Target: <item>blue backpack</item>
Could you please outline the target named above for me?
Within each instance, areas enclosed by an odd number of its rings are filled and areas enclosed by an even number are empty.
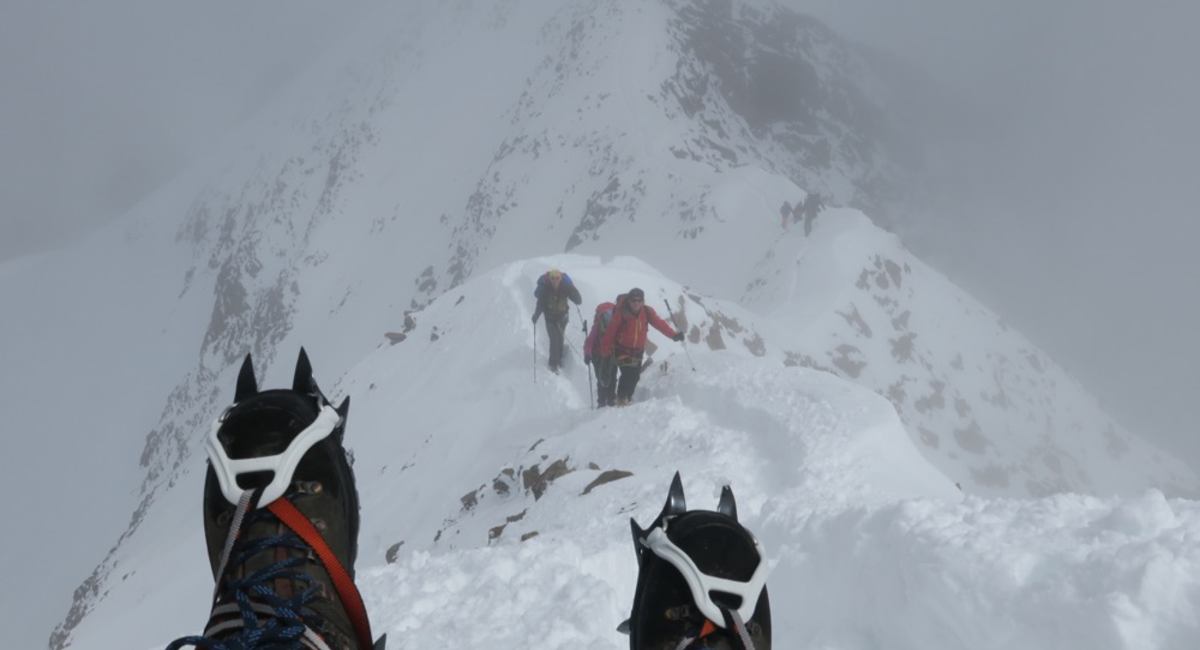
[[[549,272],[548,272],[539,276],[533,295],[536,298],[540,297],[541,290],[548,281]],[[562,275],[562,282],[560,286],[570,286],[573,284],[569,275],[564,272]]]

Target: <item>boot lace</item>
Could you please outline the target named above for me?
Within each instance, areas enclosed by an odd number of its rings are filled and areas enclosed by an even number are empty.
[[[324,619],[308,606],[323,595],[322,585],[302,571],[312,547],[286,528],[283,534],[253,539],[242,539],[241,532],[257,521],[276,518],[267,510],[255,508],[263,490],[259,488],[242,494],[235,512],[218,567],[213,607],[208,625],[203,634],[183,637],[169,644],[165,650],[176,650],[188,646],[210,650],[331,650],[320,633],[324,630]],[[273,548],[301,550],[299,557],[287,557],[240,578],[225,575],[226,567],[242,565],[258,554]],[[292,598],[281,598],[271,584],[278,579],[288,580],[304,588],[293,590]]]

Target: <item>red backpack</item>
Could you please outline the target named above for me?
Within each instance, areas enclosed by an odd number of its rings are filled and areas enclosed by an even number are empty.
[[[616,306],[614,303],[606,302],[597,306],[593,323],[593,327],[598,330],[598,336],[603,334],[611,322]]]

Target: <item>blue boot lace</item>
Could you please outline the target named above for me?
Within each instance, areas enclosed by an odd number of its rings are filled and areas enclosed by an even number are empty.
[[[217,584],[214,594],[214,605],[204,634],[179,638],[167,646],[166,650],[176,650],[188,646],[210,650],[331,650],[319,632],[324,630],[324,619],[307,606],[322,596],[322,585],[302,571],[312,548],[289,529],[280,535],[251,539],[241,539],[241,532],[259,520],[276,518],[268,510],[254,508],[263,491],[259,489],[245,492],[238,503],[219,565]],[[301,552],[298,557],[288,557],[240,578],[225,575],[226,567],[243,565],[253,557],[271,548],[293,549]],[[281,598],[271,585],[279,578],[304,586],[291,598]]]

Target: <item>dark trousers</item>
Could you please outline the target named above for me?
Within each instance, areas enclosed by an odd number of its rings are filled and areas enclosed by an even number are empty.
[[[562,366],[562,362],[565,330],[567,323],[567,313],[557,314],[546,312],[544,316],[546,330],[549,338],[549,356],[548,365],[551,370],[555,370]]]
[[[642,367],[640,363],[633,365],[619,365],[620,377],[617,383],[617,399],[623,398],[628,401],[632,400],[633,393],[640,378]]]
[[[611,358],[593,359],[593,367],[595,371],[598,390],[598,407],[613,406],[616,402],[617,380],[617,366]]]

